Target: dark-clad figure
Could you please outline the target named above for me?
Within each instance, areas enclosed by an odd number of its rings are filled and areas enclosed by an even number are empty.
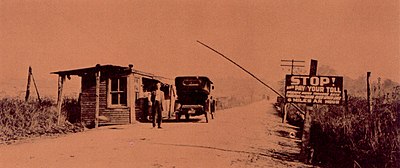
[[[160,90],[161,86],[161,83],[157,83],[157,89],[151,93],[152,109],[152,123],[154,128],[156,124],[157,121],[158,128],[161,128],[162,115],[163,107],[164,96],[164,92]]]

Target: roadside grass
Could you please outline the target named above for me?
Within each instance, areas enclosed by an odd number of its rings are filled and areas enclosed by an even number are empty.
[[[366,99],[355,97],[349,97],[348,109],[344,106],[323,106],[317,107],[316,111],[313,115],[313,122],[311,132],[311,140],[314,151],[314,163],[319,163],[337,166],[345,167],[357,165],[361,167],[400,167],[400,123],[399,121],[400,99],[396,99],[389,101],[379,98],[374,103],[372,112],[368,114],[368,103]]]
[[[9,144],[16,140],[25,139],[31,137],[43,136],[47,136],[70,133],[73,132],[79,132],[83,130],[83,127],[79,124],[72,124],[69,122],[63,122],[58,126],[57,120],[58,116],[54,101],[49,98],[44,98],[40,103],[37,101],[30,101],[26,102],[23,100],[16,98],[7,97],[0,99],[0,144],[4,143]],[[67,104],[64,103],[63,108],[63,114],[67,113],[65,108]]]

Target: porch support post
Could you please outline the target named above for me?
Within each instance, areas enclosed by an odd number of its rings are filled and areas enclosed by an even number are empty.
[[[59,75],[58,80],[58,92],[57,103],[58,119],[58,125],[62,124],[61,123],[61,117],[62,119],[61,115],[62,107],[63,98],[62,100],[63,88],[63,84],[65,80],[65,75]]]
[[[136,92],[135,88],[140,86],[135,86],[139,84],[139,83],[134,82],[135,75],[132,73],[128,76],[127,82],[128,80],[128,89],[127,87],[128,93],[128,100],[130,112],[130,124],[134,124],[136,121],[136,117],[135,102],[137,98],[136,97]]]
[[[99,110],[100,104],[99,100],[100,92],[100,70],[97,70],[95,74],[96,80],[96,91],[95,96],[96,94],[95,111],[95,128],[97,128],[99,124]]]

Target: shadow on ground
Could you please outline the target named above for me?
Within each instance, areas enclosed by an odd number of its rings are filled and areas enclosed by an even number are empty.
[[[280,137],[283,139],[279,141],[278,144],[281,147],[278,149],[267,150],[267,151],[265,155],[267,155],[275,159],[279,160],[283,162],[299,162],[299,150],[295,150],[300,148],[301,144],[301,140],[297,136],[296,132],[288,131],[286,130],[295,130],[291,128],[285,128],[285,130],[279,130],[275,133]]]
[[[170,119],[165,118],[161,121],[164,123],[203,123],[201,118],[197,118],[183,119],[177,120],[172,118]],[[147,121],[139,121],[142,123],[150,123],[153,121],[149,120],[145,120]],[[205,124],[205,121],[204,122]]]
[[[280,139],[277,143],[278,147],[280,148],[270,149],[264,149],[265,153],[263,155],[271,157],[283,163],[292,162],[299,162],[300,158],[301,136],[301,128],[290,123],[290,122],[286,121],[286,123],[281,123],[281,119],[276,128],[272,130],[274,134],[280,138]],[[282,114],[279,110],[281,109],[274,108],[274,110],[273,115],[274,115],[282,119]]]
[[[299,154],[297,153],[278,152],[276,151],[267,151],[270,153],[269,156],[275,159],[277,159],[281,161],[298,162],[299,160]]]
[[[174,119],[163,119],[162,123],[163,122],[166,123],[202,123],[199,121],[203,120],[199,118],[191,118],[189,119],[182,119],[178,120]],[[204,122],[205,124],[205,121]]]
[[[216,147],[208,146],[197,145],[185,144],[175,144],[159,143],[155,143],[155,144],[171,146],[184,147],[196,148],[200,148],[214,150],[222,151],[227,152],[239,153],[252,154],[257,155],[261,155],[263,154],[252,152],[240,150],[236,150],[220,148]]]

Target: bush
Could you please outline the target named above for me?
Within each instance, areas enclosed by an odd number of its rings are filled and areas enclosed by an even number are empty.
[[[313,124],[311,130],[311,142],[314,149],[314,162],[328,165],[344,167],[350,167],[354,164],[358,164],[362,167],[400,167],[400,129],[399,114],[400,100],[398,97],[390,100],[385,97],[380,97],[374,100],[373,111],[368,114],[368,103],[366,99],[355,97],[350,97],[348,103],[348,109],[344,106],[318,106],[313,114]],[[400,93],[393,93],[393,95],[400,95]]]
[[[63,133],[72,132],[77,132],[82,130],[82,127],[78,125],[73,125],[68,123],[64,123],[60,125],[57,124],[57,120],[58,116],[57,111],[54,105],[54,101],[50,99],[46,98],[40,103],[37,101],[32,101],[26,102],[22,100],[15,98],[4,98],[0,100],[0,143],[8,142],[12,140],[17,140],[26,137],[31,137],[43,135],[59,134]]]

